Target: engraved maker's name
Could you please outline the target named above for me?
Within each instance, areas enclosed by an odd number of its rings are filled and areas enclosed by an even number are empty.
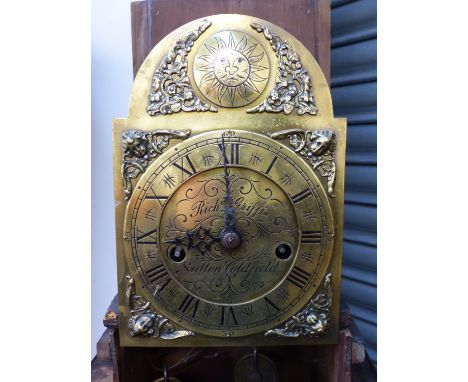
[[[245,216],[253,218],[257,216],[269,216],[267,205],[266,201],[256,201],[252,203],[245,202],[245,197],[239,197],[234,200],[234,208],[238,211],[242,211]],[[224,201],[220,199],[216,199],[214,203],[203,200],[195,202],[192,206],[190,216],[193,218],[222,211],[224,203]]]
[[[222,264],[210,262],[193,264],[194,263],[188,262],[184,263],[184,267],[187,272],[200,273],[222,273],[229,276],[239,274],[247,278],[253,273],[277,273],[280,262],[273,260],[271,260],[266,263],[258,261],[253,262],[247,261],[242,261],[230,260]]]

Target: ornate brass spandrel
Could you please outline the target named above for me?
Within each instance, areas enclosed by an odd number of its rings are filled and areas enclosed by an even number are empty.
[[[249,104],[259,97],[265,88],[270,76],[270,65],[268,56],[261,45],[252,37],[244,33],[233,30],[227,30],[216,33],[204,41],[197,51],[195,58],[193,71],[195,80],[199,89],[208,100],[222,107],[239,107]]]
[[[272,32],[265,26],[252,22],[251,27],[258,32],[263,34],[265,38],[269,41],[278,59],[278,70],[276,84],[267,99],[257,106],[248,110],[247,113],[265,112],[269,112],[289,114],[295,109],[297,109],[297,114],[302,115],[307,113],[311,115],[316,115],[318,110],[315,104],[310,75],[303,65],[298,54],[292,50],[289,43],[281,38],[278,34]]]
[[[312,299],[305,308],[295,315],[282,327],[270,330],[265,333],[265,336],[296,337],[305,336],[319,337],[325,334],[329,328],[332,303],[332,293],[331,280],[332,274],[328,273],[325,277],[323,285],[323,291]]]
[[[158,130],[151,132],[147,132],[139,130],[128,130],[123,132],[122,137],[123,153],[122,176],[124,184],[125,194],[125,199],[128,200],[132,192],[132,179],[136,178],[145,171],[150,161],[160,155],[169,144],[171,138],[178,139],[186,139],[190,134],[190,130],[181,131],[173,130]]]
[[[190,112],[194,111],[205,112],[205,111],[216,112],[217,108],[201,101],[195,94],[191,85],[187,74],[188,68],[187,56],[191,49],[194,43],[203,32],[211,26],[211,21],[203,20],[196,30],[193,30],[179,38],[159,65],[153,75],[151,89],[148,99],[147,111],[149,115],[154,116],[160,114],[164,115],[168,114],[177,113],[181,111]]]
[[[133,337],[154,337],[166,340],[170,340],[182,337],[195,335],[192,331],[186,330],[175,330],[174,326],[170,321],[162,315],[150,309],[150,303],[143,298],[135,293],[135,281],[131,276],[127,275],[126,278],[127,282],[126,295],[127,303],[130,313],[130,317],[128,321],[128,328],[129,334]]]
[[[272,139],[283,139],[289,137],[289,143],[294,149],[294,151],[307,158],[313,169],[317,171],[321,176],[327,178],[327,191],[330,197],[335,197],[334,192],[334,187],[336,175],[336,166],[334,161],[336,146],[336,138],[334,132],[330,130],[317,130],[313,131],[300,129],[289,129],[268,134]]]

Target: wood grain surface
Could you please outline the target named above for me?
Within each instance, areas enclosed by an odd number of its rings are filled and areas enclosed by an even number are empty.
[[[133,51],[133,72],[134,76],[151,49],[164,37],[175,29],[188,22],[202,17],[216,14],[231,13],[241,14],[259,17],[279,26],[291,33],[309,49],[321,67],[329,84],[330,82],[330,0],[190,0],[146,0],[133,2],[131,6],[132,41]]]

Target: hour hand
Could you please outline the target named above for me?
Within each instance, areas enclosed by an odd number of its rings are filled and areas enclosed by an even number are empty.
[[[164,243],[174,244],[178,247],[182,246],[182,245],[189,249],[193,249],[197,251],[203,255],[205,252],[210,250],[211,245],[215,242],[220,242],[221,238],[202,226],[199,226],[194,229],[183,233],[183,235],[175,237],[170,239],[164,240]]]

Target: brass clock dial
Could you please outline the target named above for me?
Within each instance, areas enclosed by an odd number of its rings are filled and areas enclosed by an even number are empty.
[[[239,337],[264,331],[288,319],[309,301],[319,286],[328,265],[333,245],[333,219],[327,196],[319,180],[308,165],[284,146],[266,136],[244,131],[216,131],[195,136],[172,147],[154,161],[138,182],[127,208],[125,223],[127,261],[143,293],[158,311],[187,329],[208,335]]]

